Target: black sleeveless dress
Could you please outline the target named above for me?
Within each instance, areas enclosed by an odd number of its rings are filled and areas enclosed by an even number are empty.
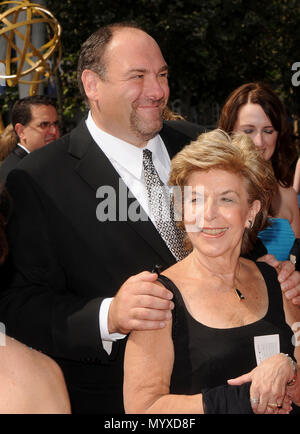
[[[173,292],[175,307],[173,311],[173,325],[172,334],[174,345],[175,356],[170,388],[170,393],[179,394],[196,394],[205,389],[227,384],[227,380],[247,373],[257,366],[255,354],[254,341],[255,336],[279,334],[280,352],[288,354],[293,357],[294,349],[292,342],[292,331],[285,321],[281,291],[275,269],[264,263],[256,263],[265,280],[268,291],[269,304],[266,315],[261,319],[253,323],[244,326],[224,329],[211,328],[200,323],[193,318],[187,310],[180,292],[173,282],[163,275],[159,275],[159,281]]]

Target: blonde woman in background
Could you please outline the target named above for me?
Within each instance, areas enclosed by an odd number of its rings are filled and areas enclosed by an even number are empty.
[[[0,136],[0,162],[2,162],[13,150],[16,146],[18,140],[12,124],[9,124],[4,130]]]

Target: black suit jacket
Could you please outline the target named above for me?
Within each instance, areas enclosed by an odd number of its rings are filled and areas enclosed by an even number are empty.
[[[20,162],[28,153],[21,147],[17,145],[13,151],[4,159],[0,166],[0,182],[5,183],[7,177],[11,170],[12,170],[17,167]]]
[[[0,295],[0,320],[7,326],[7,333],[31,346],[48,354],[56,359],[64,371],[74,412],[118,413],[123,411],[122,392],[123,370],[123,355],[126,339],[116,342],[110,357],[103,348],[99,332],[99,309],[103,298],[113,296],[128,277],[159,264],[166,268],[176,262],[153,225],[150,221],[99,221],[95,214],[100,201],[96,196],[99,187],[108,185],[114,188],[118,195],[120,178],[107,158],[90,136],[84,121],[71,133],[26,157],[8,177],[7,188],[14,201],[14,209],[8,229],[10,255],[2,271],[2,281],[6,284]],[[161,136],[171,157],[198,135],[199,129],[191,128],[191,134],[182,133],[176,123],[176,129],[172,128],[172,122],[166,122],[161,132]],[[117,199],[116,204],[117,217],[119,212]]]

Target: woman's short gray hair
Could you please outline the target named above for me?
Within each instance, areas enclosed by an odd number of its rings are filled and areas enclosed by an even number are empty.
[[[240,133],[230,135],[219,129],[201,134],[197,139],[186,146],[174,157],[171,163],[171,171],[168,185],[181,187],[182,195],[182,201],[181,205],[183,210],[183,187],[188,184],[188,179],[193,172],[198,171],[208,171],[212,169],[220,169],[234,173],[242,177],[245,182],[248,195],[248,202],[250,205],[256,200],[260,200],[261,208],[256,217],[251,229],[246,229],[243,236],[241,253],[244,254],[250,251],[253,247],[256,241],[258,232],[265,228],[268,224],[268,216],[270,212],[272,198],[278,187],[273,172],[272,166],[270,162],[263,159],[250,138],[244,134]],[[183,221],[178,224],[183,228]]]

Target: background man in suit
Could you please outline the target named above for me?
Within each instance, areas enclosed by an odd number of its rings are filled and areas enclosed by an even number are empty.
[[[39,95],[34,96],[29,96],[19,100],[15,103],[12,109],[12,124],[15,132],[18,138],[18,144],[13,150],[3,161],[0,167],[0,180],[4,182],[9,172],[16,167],[23,157],[29,153],[59,138],[60,134],[59,129],[58,117],[54,101],[47,96]]]
[[[143,153],[146,149],[152,152],[153,162],[161,180],[165,183],[168,179],[170,159],[183,146],[198,135],[199,129],[191,125],[181,133],[178,122],[174,129],[171,121],[163,123],[162,116],[169,95],[167,65],[157,44],[151,36],[133,26],[116,24],[98,30],[83,44],[79,59],[78,74],[81,90],[88,100],[90,111],[87,117],[69,134],[30,155],[7,178],[7,188],[14,201],[14,208],[8,229],[10,253],[2,279],[5,288],[0,295],[0,320],[6,324],[8,334],[54,357],[63,369],[74,413],[119,413],[123,411],[123,356],[127,333],[134,329],[147,330],[163,327],[170,317],[173,306],[170,292],[154,284],[157,276],[149,271],[158,263],[164,268],[173,264],[176,260],[159,233],[147,199]],[[113,213],[107,219],[104,211],[99,213],[100,199],[105,199],[108,192],[114,200]],[[133,206],[137,213],[150,218],[128,218]],[[300,277],[294,274],[288,283],[295,287]],[[127,214],[124,218],[124,202]]]

